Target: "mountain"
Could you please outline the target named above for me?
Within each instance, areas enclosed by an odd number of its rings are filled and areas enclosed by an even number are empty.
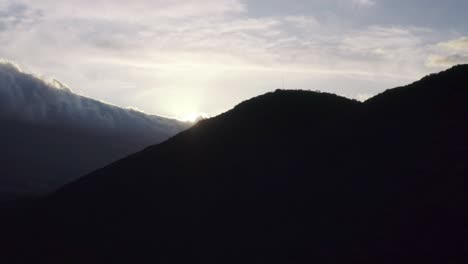
[[[46,198],[17,209],[2,238],[13,260],[26,262],[69,263],[373,263],[464,263],[468,230],[466,223],[465,181],[468,171],[468,65],[461,65],[406,86],[389,90],[363,103],[326,93],[278,90],[243,102],[230,111],[213,118],[201,121],[189,129],[162,143],[148,148],[79,179]]]
[[[0,144],[3,150],[0,154],[0,200],[43,194],[54,190],[78,177],[104,166],[109,163],[141,150],[150,145],[161,142],[189,127],[189,124],[175,120],[146,114],[134,110],[121,108],[75,94],[58,81],[47,82],[35,76],[23,72],[13,64],[0,61]]]

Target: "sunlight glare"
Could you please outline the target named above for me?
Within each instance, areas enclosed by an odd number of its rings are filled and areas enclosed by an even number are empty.
[[[194,123],[202,119],[207,118],[207,115],[203,113],[193,112],[185,116],[182,120],[187,122]]]

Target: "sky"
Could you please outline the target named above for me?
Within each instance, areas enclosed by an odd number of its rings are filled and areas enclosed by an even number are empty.
[[[48,79],[56,79],[70,87],[76,93],[124,107],[132,107],[148,113],[184,119],[200,113],[212,116],[228,110],[245,99],[280,88],[318,90],[363,100],[390,88],[410,83],[430,73],[437,72],[456,64],[468,63],[468,0],[220,0],[0,0],[0,58],[13,62],[26,71]]]

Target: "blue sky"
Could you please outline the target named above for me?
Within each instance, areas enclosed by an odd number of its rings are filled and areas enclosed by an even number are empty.
[[[283,78],[286,88],[327,91],[362,100],[390,88],[411,82],[429,73],[438,71],[459,63],[468,63],[468,1],[462,0],[437,1],[433,0],[285,0],[133,0],[0,0],[0,57],[18,64],[23,70],[49,78],[56,78],[78,93],[122,106],[135,107],[149,113],[181,118],[198,113],[214,115],[227,110],[244,99],[282,87]]]

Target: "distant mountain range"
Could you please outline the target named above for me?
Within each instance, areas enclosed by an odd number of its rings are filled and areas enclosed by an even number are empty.
[[[58,81],[47,82],[33,75],[25,73],[11,63],[0,62],[0,144],[2,148],[0,155],[0,201],[5,199],[44,194],[53,190],[109,163],[138,151],[149,145],[159,143],[187,128],[190,124],[171,119],[146,114],[134,110],[121,108],[75,94]]]
[[[148,148],[79,179],[46,198],[26,204],[15,213],[11,221],[3,224],[8,229],[0,239],[8,245],[9,261],[60,263],[462,263],[466,252],[467,222],[465,197],[468,165],[468,65],[462,65],[441,73],[432,75],[407,86],[389,90],[363,103],[326,93],[279,90],[245,101],[226,113],[203,121],[163,143]]]

